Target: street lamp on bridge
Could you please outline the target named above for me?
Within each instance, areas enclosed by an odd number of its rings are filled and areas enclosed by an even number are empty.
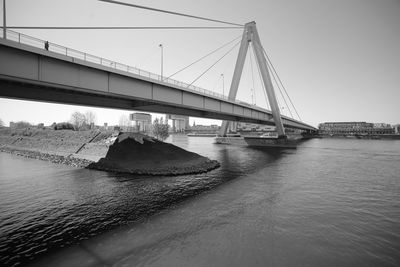
[[[223,95],[224,97],[224,74],[221,74],[222,79],[222,83]]]
[[[3,38],[6,39],[7,35],[6,30],[7,26],[6,25],[6,0],[3,0]]]
[[[159,44],[159,46],[161,49],[161,82],[163,79],[163,44]]]

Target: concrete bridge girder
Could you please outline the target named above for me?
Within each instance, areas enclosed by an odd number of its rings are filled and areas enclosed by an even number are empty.
[[[273,125],[272,115],[266,110],[256,107],[249,107],[232,101],[220,99],[182,88],[111,68],[58,54],[6,40],[0,39],[0,92],[0,96],[4,97],[61,103],[144,111],[159,113],[166,113],[225,120]],[[314,128],[288,118],[285,123],[292,125],[296,128]]]

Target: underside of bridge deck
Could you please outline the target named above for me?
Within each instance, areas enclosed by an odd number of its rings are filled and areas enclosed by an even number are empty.
[[[42,85],[37,85],[29,83],[19,82],[13,82],[1,79],[0,80],[0,97],[25,100],[65,104],[112,108],[116,109],[144,111],[158,113],[164,113],[200,117],[213,119],[237,121],[238,120],[251,123],[266,124],[265,121],[254,119],[244,119],[233,115],[219,114],[213,112],[202,110],[197,110],[190,108],[178,107],[155,101],[141,100],[115,96],[108,94],[96,94],[84,91],[74,90],[69,90],[65,88],[55,87],[46,87]],[[273,121],[271,121],[270,125],[274,125]]]

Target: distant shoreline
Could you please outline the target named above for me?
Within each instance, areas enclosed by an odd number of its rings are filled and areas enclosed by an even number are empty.
[[[391,135],[329,135],[325,134],[323,135],[319,135],[320,138],[337,138],[352,139],[356,139],[375,140],[400,140],[400,135],[395,135],[397,134]]]

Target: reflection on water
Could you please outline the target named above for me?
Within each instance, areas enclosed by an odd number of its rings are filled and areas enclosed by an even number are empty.
[[[148,177],[116,174],[98,171],[72,168],[0,153],[0,263],[7,265],[25,263],[49,254],[71,244],[96,244],[97,239],[109,251],[98,253],[99,258],[108,256],[122,265],[155,265],[239,266],[292,265],[346,265],[399,266],[400,236],[400,142],[390,141],[322,139],[305,142],[296,150],[270,150],[212,144],[212,138],[174,136],[169,140],[184,148],[221,162],[222,167],[205,174],[170,177]],[[126,242],[123,248],[115,246],[115,241]],[[112,229],[114,239],[106,236]],[[160,215],[148,217],[161,211]],[[192,197],[206,191],[208,193]]]

